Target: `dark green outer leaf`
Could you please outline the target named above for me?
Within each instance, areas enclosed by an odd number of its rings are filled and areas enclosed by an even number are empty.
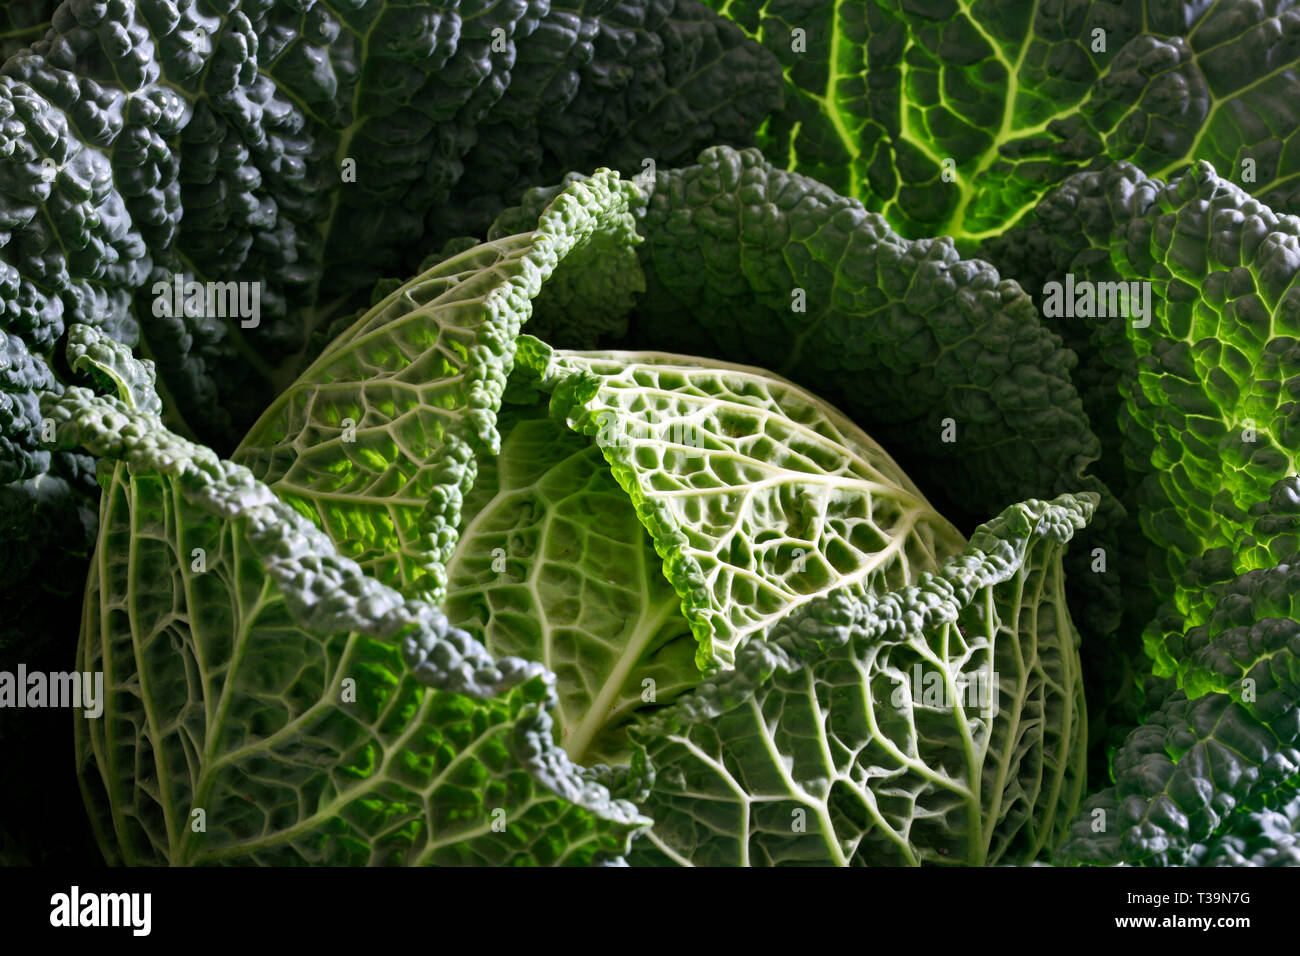
[[[1300,780],[1300,554],[1293,554],[1274,567],[1249,571],[1216,590],[1217,604],[1205,622],[1168,639],[1181,658],[1183,682],[1114,755],[1115,784],[1086,801],[1059,854],[1059,863],[1175,865],[1209,861],[1257,840],[1259,826],[1277,824],[1261,814],[1295,800]]]
[[[11,55],[24,49],[43,35],[49,27],[53,12],[62,0],[10,0],[0,10],[0,64]]]
[[[316,326],[328,322],[384,275],[409,274],[425,248],[467,228],[480,234],[497,211],[534,183],[617,161],[632,173],[647,155],[671,162],[717,140],[744,142],[780,97],[775,62],[731,25],[692,0],[623,0],[590,13],[582,2],[526,0],[462,8],[457,0],[398,4],[372,0],[216,0],[117,0],[111,3],[70,0],[55,13],[49,35],[4,65],[0,82],[0,219],[4,224],[0,295],[16,307],[6,325],[47,358],[69,317],[108,329],[120,341],[143,344],[156,360],[176,411],[207,442],[226,450],[279,390],[293,379]],[[193,280],[260,282],[261,323],[249,329],[231,317],[159,315],[152,288],[177,274]],[[466,194],[451,196],[468,168]]]
[[[1078,319],[1072,338],[1085,356],[1088,393],[1101,421],[1117,421],[1126,473],[1119,487],[1150,545],[1138,566],[1143,581],[1184,620],[1177,631],[1204,621],[1207,609],[1194,566],[1217,548],[1231,548],[1250,525],[1249,511],[1279,480],[1300,471],[1300,233],[1300,221],[1277,213],[1220,176],[1205,162],[1166,184],[1127,164],[1070,178],[1040,204],[1032,219],[992,250],[1034,284],[1074,273],[1076,280],[1107,281],[1117,279],[1150,283],[1152,310],[1148,327],[1118,318]],[[1162,610],[1163,622],[1148,629],[1144,641],[1160,675],[1172,674],[1175,665],[1162,648],[1172,619]]]
[[[1300,15],[1287,0],[1221,0],[1199,4],[1172,0],[1061,0],[1051,3],[964,3],[897,0],[708,0],[780,60],[786,78],[786,105],[765,124],[760,143],[770,161],[819,179],[844,195],[859,198],[908,238],[948,235],[960,241],[994,237],[1028,213],[1049,188],[1096,159],[1127,160],[1164,177],[1206,159],[1235,177],[1253,161],[1252,180],[1236,180],[1279,211],[1300,212],[1299,75],[1294,67],[1300,48]]]

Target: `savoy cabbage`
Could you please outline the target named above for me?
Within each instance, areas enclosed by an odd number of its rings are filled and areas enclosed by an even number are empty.
[[[0,802],[0,860],[85,859],[60,776],[69,744],[99,851],[111,863],[1295,865],[1300,801],[1300,336],[1297,102],[1300,15],[1284,0],[1069,0],[1050,4],[645,0],[464,5],[454,0],[24,0],[0,10],[0,571],[0,748],[49,788],[9,787]],[[17,666],[103,674],[102,714],[77,713],[73,741],[56,711],[8,711]],[[1125,289],[1119,313],[1059,298]]]
[[[441,261],[360,316],[264,414],[229,462],[164,427],[152,368],[86,325],[72,328],[69,364],[94,371],[106,394],[75,385],[43,402],[63,446],[80,445],[107,464],[100,541],[89,577],[79,667],[106,673],[105,720],[77,720],[82,780],[107,857],[126,862],[591,862],[620,860],[640,830],[671,859],[719,860],[685,836],[679,815],[716,822],[714,798],[673,787],[697,772],[667,753],[689,722],[773,692],[790,710],[765,757],[742,730],[735,761],[804,761],[785,804],[755,792],[767,812],[729,830],[743,848],[792,804],[815,818],[789,848],[766,846],[761,858],[839,861],[891,846],[902,861],[1034,859],[1072,814],[1082,793],[1086,734],[1076,635],[1064,601],[1061,551],[1094,510],[1095,494],[1021,503],[965,540],[879,446],[840,413],[796,386],[759,370],[661,353],[560,352],[519,330],[571,258],[583,271],[557,284],[571,310],[611,308],[610,287],[639,285],[637,259],[583,257],[583,248],[619,236],[629,253],[638,241],[633,214],[653,185],[604,172],[570,184],[543,211],[534,231],[489,242]],[[828,711],[822,749],[804,750],[808,706]],[[852,705],[863,696],[908,703],[879,718]],[[808,777],[845,777],[852,793],[816,793]],[[896,756],[898,767],[878,778],[871,746]],[[828,629],[816,640],[798,620]],[[785,680],[812,696],[797,703]]]

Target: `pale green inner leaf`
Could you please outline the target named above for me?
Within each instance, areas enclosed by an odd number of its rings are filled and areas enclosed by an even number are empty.
[[[499,455],[480,454],[476,483],[464,501],[459,545],[448,565],[447,614],[495,654],[538,661],[556,674],[559,693],[558,741],[579,763],[622,762],[627,758],[626,724],[669,702],[730,660],[735,649],[796,607],[845,582],[885,590],[912,582],[965,544],[959,533],[935,512],[886,453],[831,407],[770,374],[741,366],[702,367],[679,355],[554,352],[530,340],[511,381],[517,405],[504,407],[499,425],[503,440]]]
[[[759,369],[654,353],[555,353],[554,376],[599,375],[600,389],[584,410],[570,412],[570,425],[595,437],[664,553],[673,535],[680,534],[664,561],[702,646],[698,664],[705,670],[729,663],[738,647],[797,606],[840,586],[858,585],[875,594],[910,583],[965,545],[962,535],[932,507],[887,453],[837,410],[786,381]]]
[[[637,710],[665,703],[700,679],[694,663],[695,643],[674,590],[662,574],[659,559],[628,498],[615,481],[598,448],[547,416],[545,406],[526,409],[504,408],[499,427],[503,436],[501,457],[484,456],[475,488],[465,502],[463,543],[448,566],[448,596],[443,606],[453,621],[476,636],[495,657],[518,656],[538,660],[557,675],[559,741],[574,759],[584,763],[625,761],[627,744],[622,728]]]

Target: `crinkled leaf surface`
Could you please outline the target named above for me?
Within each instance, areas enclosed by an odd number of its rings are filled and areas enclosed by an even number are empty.
[[[554,276],[568,277],[566,287],[592,290],[591,302],[574,292],[573,309],[625,307],[641,280],[633,249],[637,237],[630,209],[643,198],[637,186],[604,171],[571,185],[548,205],[530,231],[500,238],[447,259],[387,296],[337,339],[265,412],[232,456],[328,533],[342,552],[361,563],[372,576],[404,591],[438,601],[445,588],[444,566],[455,545],[461,500],[475,479],[475,450],[497,453],[495,416],[514,356],[516,338],[544,284]],[[582,259],[568,272],[561,263],[595,241],[608,255]]]
[[[1235,822],[1231,832],[1212,838],[1194,849],[1189,858],[1189,862],[1199,866],[1273,866],[1300,867],[1300,796],[1296,796],[1274,809],[1264,809],[1244,814]]]
[[[556,313],[621,316],[641,285],[632,212],[644,203],[643,185],[604,172],[570,181],[547,199],[531,230],[440,256],[427,272],[389,294],[335,341],[265,415],[235,455],[374,575],[407,593],[446,598],[457,623],[471,629],[493,653],[539,660],[562,676],[560,735],[574,759],[627,757],[621,728],[636,710],[663,705],[709,670],[729,663],[738,645],[792,608],[848,580],[883,589],[910,582],[965,543],[880,448],[826,403],[760,370],[658,354],[558,352],[519,331],[537,301]],[[512,381],[517,395],[503,444],[496,415]]]
[[[1127,740],[1114,757],[1114,785],[1088,798],[1058,855],[1060,862],[1107,865],[1121,862],[1156,866],[1211,862],[1222,853],[1238,853],[1247,842],[1258,848],[1258,828],[1270,824],[1269,812],[1295,801],[1300,773],[1300,554],[1293,554],[1274,567],[1245,572],[1219,591],[1218,602],[1206,621],[1177,638],[1176,647],[1183,652],[1184,687],[1173,692]]]
[[[638,300],[637,344],[759,364],[793,380],[835,404],[886,446],[947,516],[977,524],[1015,501],[1104,488],[1088,470],[1101,451],[1069,376],[1076,359],[1044,325],[1029,295],[981,260],[963,260],[947,239],[907,240],[894,233],[884,219],[812,179],[775,168],[755,150],[705,150],[696,166],[658,172],[641,230],[646,239],[640,250],[648,291]],[[1098,632],[1113,626],[1119,614],[1115,583],[1080,566],[1073,573],[1088,600],[1079,600],[1081,616]],[[1111,522],[1119,517],[1113,497],[1103,493],[1102,514]]]
[[[12,544],[0,569],[0,642],[21,639],[22,621],[42,621],[39,630],[62,631],[70,581],[85,581],[98,494],[88,456],[52,450],[41,441],[40,393],[85,381],[65,373],[62,338],[72,322],[92,325],[154,361],[169,427],[226,454],[323,343],[324,331],[362,305],[378,277],[413,275],[422,256],[450,235],[481,231],[528,187],[603,165],[637,172],[646,158],[675,164],[714,142],[751,143],[759,122],[781,101],[779,66],[769,54],[697,0],[513,0],[487,3],[428,0],[6,0],[0,7],[0,400],[0,536]],[[178,310],[167,293],[175,279],[219,285],[206,291],[259,304],[257,318],[210,306]]]
[[[1288,0],[1221,0],[1208,4],[1175,0],[1062,0],[1052,3],[915,2],[903,0],[707,0],[781,60],[786,80],[786,105],[766,122],[759,141],[771,161],[819,179],[843,195],[859,198],[909,238],[948,235],[959,240],[994,236],[1025,215],[1052,185],[1096,160],[1128,160],[1164,177],[1197,160],[1209,160],[1225,172],[1252,163],[1248,189],[1278,210],[1300,213],[1300,126],[1294,106],[1300,94],[1300,74],[1295,69],[1300,17]]]
[[[1088,490],[1101,495],[1098,513],[1067,556],[1072,612],[1084,639],[1084,665],[1092,682],[1128,686],[1129,659],[1142,657],[1136,628],[1120,633],[1121,588],[1118,557],[1132,540],[1119,534],[1125,511],[1093,470],[1102,448],[1072,379],[1077,358],[1045,324],[1029,295],[985,261],[962,258],[948,238],[908,240],[893,231],[883,217],[811,178],[777,169],[756,150],[706,150],[695,167],[659,171],[641,230],[646,239],[640,250],[648,290],[639,300],[633,340],[642,348],[666,348],[772,368],[835,404],[884,445],[943,514],[965,531],[1014,502]]]
[[[539,665],[514,658],[495,659],[435,608],[369,578],[311,523],[241,467],[164,430],[156,414],[74,386],[45,404],[64,444],[80,444],[113,463],[101,507],[101,536],[87,591],[78,668],[105,674],[104,713],[98,718],[77,717],[78,759],[86,798],[107,858],[123,863],[539,864],[615,862],[644,819],[570,761],[552,741],[553,676]],[[121,365],[130,361],[124,348],[110,343]]]
[[[963,547],[964,539],[928,502],[886,452],[837,410],[789,382],[752,368],[677,356],[629,353],[540,353],[531,349],[543,377],[540,387],[556,394],[552,406],[575,430],[595,438],[664,556],[666,573],[683,598],[683,609],[701,644],[699,659],[703,669],[730,663],[737,648],[797,605],[838,587],[858,585],[868,591],[883,591],[911,582]]]
[[[632,731],[656,767],[656,779],[643,806],[657,822],[633,847],[633,862],[708,865],[830,864],[883,865],[1025,863],[1055,845],[1082,795],[1086,722],[1075,632],[1065,604],[1060,555],[1091,514],[1096,498],[1086,494],[1019,504],[976,531],[967,549],[911,586],[871,596],[849,588],[799,609],[738,653],[736,666]]]
[[[645,156],[673,163],[716,141],[749,143],[760,119],[780,102],[778,65],[736,27],[693,0],[622,0],[593,7],[577,0],[461,4],[456,0],[70,0],[54,11],[48,34],[0,67],[0,219],[0,293],[7,305],[5,331],[19,334],[44,364],[69,318],[103,328],[117,339],[149,350],[167,387],[169,414],[181,416],[205,441],[228,448],[295,374],[314,328],[384,275],[410,274],[424,245],[468,230],[478,233],[528,186],[603,164],[638,171]],[[153,286],[178,274],[187,280],[260,283],[260,322],[247,328],[230,315],[160,313]]]
[[[706,673],[731,663],[738,647],[795,607],[848,582],[873,591],[903,586],[963,547],[965,541],[925,500],[885,452],[835,410],[793,385],[759,370],[663,354],[557,352],[523,335],[515,368],[518,391],[542,390],[531,411],[514,413],[495,461],[485,461],[464,513],[463,538],[449,565],[447,611],[495,654],[515,654],[545,663],[561,679],[560,737],[574,759],[627,759],[623,727],[634,715],[663,706]],[[552,418],[541,417],[547,400]]]
[[[1139,567],[1158,601],[1168,601],[1184,622],[1177,631],[1204,621],[1208,605],[1193,567],[1217,549],[1230,548],[1250,523],[1249,512],[1277,482],[1300,471],[1300,220],[1271,209],[1202,162],[1167,184],[1127,165],[1071,177],[1041,203],[1032,218],[993,250],[1008,268],[1035,284],[1074,275],[1077,281],[1150,283],[1150,324],[1102,317],[1075,320],[1074,344],[1086,354],[1088,393],[1098,421],[1117,421],[1127,476],[1120,487],[1150,544]],[[1162,623],[1147,629],[1144,642],[1159,674],[1172,674],[1175,665],[1162,648],[1171,623],[1166,611]]]

